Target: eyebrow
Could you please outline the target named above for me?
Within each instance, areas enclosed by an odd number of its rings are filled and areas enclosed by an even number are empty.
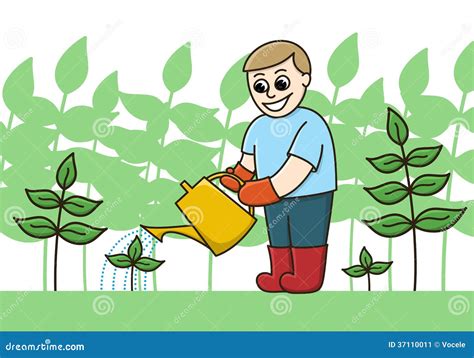
[[[283,72],[281,71],[286,72],[286,69],[280,69],[276,71],[275,70],[275,74],[279,72]]]
[[[256,73],[258,74],[254,74],[253,77],[256,77],[260,75],[260,76],[264,76],[264,73]]]

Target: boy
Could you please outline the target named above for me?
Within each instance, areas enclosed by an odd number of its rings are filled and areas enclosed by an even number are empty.
[[[270,243],[268,247],[272,272],[258,274],[257,284],[260,289],[267,292],[309,293],[320,290],[324,279],[327,251],[327,239],[330,222],[333,194],[337,187],[334,147],[330,131],[324,119],[316,112],[300,106],[311,79],[311,64],[306,52],[297,44],[287,41],[273,41],[260,46],[250,54],[243,68],[247,75],[248,85],[253,101],[263,114],[252,122],[247,130],[243,143],[241,161],[227,171],[236,175],[246,182],[242,187],[233,178],[225,177],[220,180],[224,186],[238,193],[241,202],[250,206],[264,206]],[[255,174],[257,179],[252,180]]]

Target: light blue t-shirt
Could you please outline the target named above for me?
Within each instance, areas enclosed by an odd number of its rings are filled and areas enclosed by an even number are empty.
[[[277,173],[287,160],[290,155],[296,156],[310,163],[314,168],[301,185],[284,197],[292,197],[312,195],[337,190],[334,146],[329,128],[321,116],[309,109],[299,107],[286,117],[274,118],[264,115],[259,117],[252,122],[248,128],[243,143],[242,152],[255,156],[257,178],[270,177]]]

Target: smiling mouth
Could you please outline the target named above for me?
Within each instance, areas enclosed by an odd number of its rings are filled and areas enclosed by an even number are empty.
[[[273,112],[277,112],[284,108],[288,100],[293,93],[290,93],[289,95],[278,101],[269,103],[263,103],[264,106],[269,110]]]

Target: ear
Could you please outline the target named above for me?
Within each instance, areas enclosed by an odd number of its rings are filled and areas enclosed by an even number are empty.
[[[308,87],[311,81],[311,75],[308,73],[304,73],[306,74],[302,74],[303,80],[303,85],[306,87]]]

